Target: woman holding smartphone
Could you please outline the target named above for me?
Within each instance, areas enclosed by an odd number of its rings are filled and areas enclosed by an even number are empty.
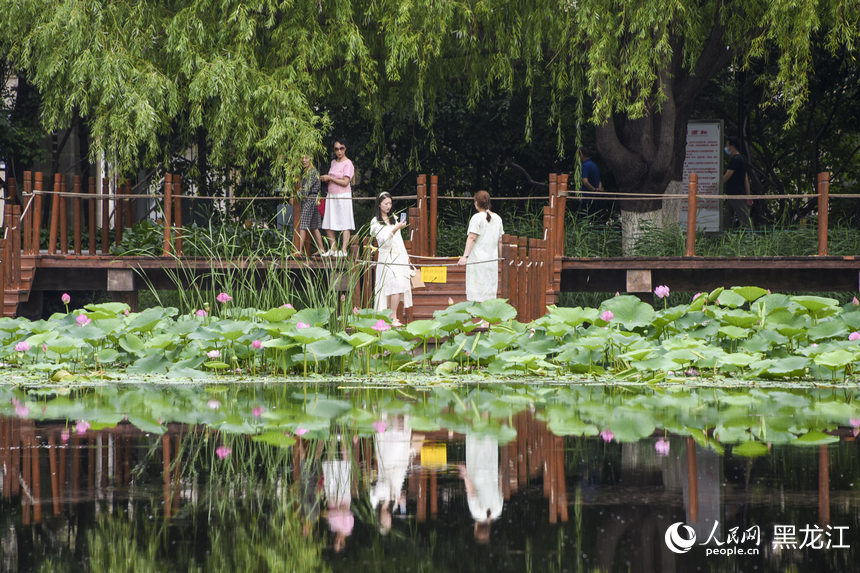
[[[398,311],[401,301],[406,309],[412,306],[411,279],[411,272],[408,255],[400,231],[408,225],[404,216],[399,223],[392,213],[393,200],[389,193],[384,192],[377,197],[374,209],[374,216],[371,222],[371,235],[376,239],[379,250],[378,262],[376,267],[375,310],[380,311],[387,308],[391,309],[392,325],[396,327],[402,325],[398,318]]]

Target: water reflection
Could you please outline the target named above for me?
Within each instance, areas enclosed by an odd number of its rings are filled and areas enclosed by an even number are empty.
[[[860,467],[856,450],[853,391],[689,392],[669,396],[658,391],[501,387],[492,389],[374,390],[317,388],[130,388],[83,390],[65,395],[7,390],[0,417],[0,542],[2,571],[78,570],[333,571],[783,571],[802,567],[814,571],[855,571]],[[774,547],[775,526],[795,525],[802,546],[804,526],[844,537],[841,548]],[[664,536],[678,521],[693,529],[697,542],[688,552],[673,553]],[[708,549],[757,548],[757,555],[706,555]],[[739,540],[750,531],[760,531],[759,544]]]

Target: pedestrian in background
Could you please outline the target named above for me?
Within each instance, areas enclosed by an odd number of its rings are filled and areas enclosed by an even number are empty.
[[[355,173],[353,163],[346,157],[346,143],[344,138],[335,138],[334,143],[334,150],[336,158],[331,163],[329,174],[320,176],[321,181],[329,183],[328,187],[326,205],[322,226],[331,242],[330,249],[322,256],[346,256],[351,233],[355,228],[352,202],[351,183]],[[342,232],[342,249],[337,251],[337,235],[338,231]]]

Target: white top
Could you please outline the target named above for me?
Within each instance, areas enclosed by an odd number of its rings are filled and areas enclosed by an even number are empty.
[[[335,507],[351,504],[351,462],[342,460],[324,461],[322,464],[324,479],[324,486],[328,507]]]
[[[479,264],[473,264],[499,258],[499,242],[504,232],[502,220],[497,214],[490,212],[491,221],[487,222],[487,213],[478,212],[471,218],[468,229],[468,233],[475,233],[477,237],[467,260],[466,275],[466,298],[470,301],[481,302],[497,298],[499,265],[497,261]]]

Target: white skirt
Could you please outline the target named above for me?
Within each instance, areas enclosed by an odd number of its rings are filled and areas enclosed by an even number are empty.
[[[322,224],[322,229],[335,231],[354,230],[355,228],[353,212],[353,205],[351,199],[351,193],[344,193],[340,194],[331,194],[327,197],[326,204],[325,213]]]

